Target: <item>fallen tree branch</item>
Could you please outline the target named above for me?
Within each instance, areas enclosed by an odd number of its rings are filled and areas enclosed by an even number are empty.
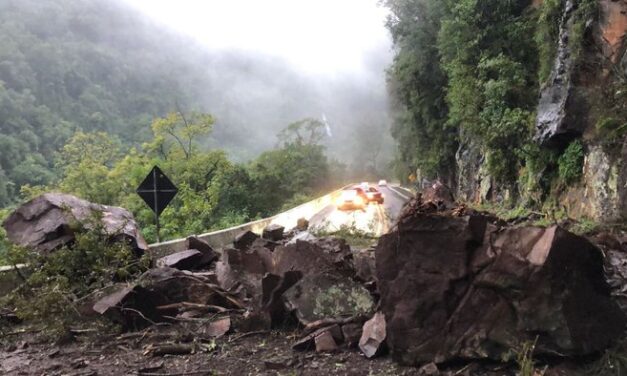
[[[213,305],[209,305],[187,302],[181,302],[165,305],[155,307],[158,311],[175,309],[182,310],[180,309],[187,310],[194,310],[192,309],[206,310],[209,312],[225,313],[231,310],[220,306]]]
[[[358,321],[364,322],[367,320],[362,316],[353,316],[341,319],[333,318],[327,318],[315,321],[310,323],[305,326],[304,331],[307,334],[319,329],[325,327],[337,324],[340,325],[344,325],[349,323],[360,322]]]
[[[210,370],[200,370],[196,371],[181,372],[175,373],[157,373],[141,372],[136,373],[141,376],[182,376],[193,375],[206,374],[210,374],[214,371]]]
[[[152,356],[175,355],[184,355],[192,353],[193,349],[192,345],[168,343],[169,344],[164,344],[149,348],[143,354],[151,354]]]

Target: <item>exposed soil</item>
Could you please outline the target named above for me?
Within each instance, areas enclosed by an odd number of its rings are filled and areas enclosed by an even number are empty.
[[[291,349],[297,333],[281,332],[261,332],[247,335],[231,334],[213,341],[193,341],[193,336],[186,334],[186,328],[178,325],[174,327],[151,328],[145,331],[117,336],[83,336],[71,343],[61,346],[36,340],[34,336],[22,335],[10,344],[6,344],[0,351],[0,374],[7,375],[196,375],[399,375],[418,375],[418,369],[400,367],[388,356],[369,361],[356,350],[345,350],[332,354],[320,354],[313,352],[298,352]],[[186,355],[172,355],[154,356],[151,351],[156,345],[170,342],[192,347],[194,352]]]
[[[301,352],[292,350],[291,346],[298,337],[298,331],[269,331],[230,334],[218,339],[200,339],[193,334],[194,327],[186,324],[177,324],[170,326],[151,327],[143,331],[116,335],[99,335],[95,333],[79,335],[72,341],[62,345],[43,340],[37,334],[25,334],[5,336],[0,352],[0,374],[8,376],[21,375],[77,376],[100,375],[176,376],[197,375],[377,375],[431,375],[417,368],[400,366],[387,354],[371,360],[366,359],[357,349],[343,349],[334,353]],[[465,376],[507,376],[516,374],[516,367],[512,365],[481,363],[453,365],[432,375]],[[173,343],[192,350],[191,354],[155,356],[154,350],[165,343]],[[544,376],[570,376],[578,374],[571,366],[559,365],[545,372]]]

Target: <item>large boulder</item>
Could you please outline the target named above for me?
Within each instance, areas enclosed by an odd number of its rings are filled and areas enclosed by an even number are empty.
[[[476,215],[457,218],[441,215],[415,212],[400,220],[394,231],[382,237],[376,249],[376,268],[381,298],[380,306],[387,322],[387,342],[395,358],[403,364],[418,365],[433,361],[440,363],[464,359],[507,359],[526,342],[532,342],[537,338],[536,355],[586,355],[605,349],[624,332],[625,316],[611,299],[603,274],[602,254],[590,242],[558,227],[547,228],[529,227],[512,228],[498,231],[482,216]]]
[[[352,255],[349,247],[344,240],[329,238],[313,239],[310,241],[298,240],[294,243],[283,246],[277,247],[273,255],[273,266],[274,274],[281,275],[289,271],[299,271],[305,274],[313,274],[330,271],[344,275],[350,276],[354,275],[354,269],[352,263]]]
[[[287,310],[293,312],[301,323],[305,325],[324,319],[339,319],[347,317],[369,316],[374,308],[374,302],[368,290],[360,284],[346,277],[335,274],[321,273],[312,275],[307,275],[284,293],[283,297]]]
[[[141,234],[132,214],[127,210],[122,208],[95,204],[68,194],[48,193],[37,197],[19,207],[2,224],[10,241],[20,246],[36,250],[43,253],[48,253],[74,241],[76,229],[82,227],[89,230],[100,229],[110,236],[112,241],[127,241],[137,254],[141,254],[148,249],[148,245]]]

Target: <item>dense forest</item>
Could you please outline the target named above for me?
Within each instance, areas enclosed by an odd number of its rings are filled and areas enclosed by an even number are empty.
[[[386,140],[380,136],[387,125],[385,90],[363,90],[362,85],[370,85],[375,78],[333,80],[303,76],[277,58],[247,55],[236,51],[209,51],[193,40],[171,32],[119,1],[17,0],[1,0],[0,5],[0,146],[0,207],[16,203],[22,186],[56,184],[63,174],[55,161],[57,154],[76,132],[103,132],[119,141],[124,150],[152,140],[151,122],[172,112],[189,115],[193,112],[211,113],[214,117],[213,131],[193,140],[204,150],[224,150],[232,161],[247,162],[280,144],[275,136],[288,124],[307,118],[321,118],[325,112],[333,128],[333,137],[321,140],[331,155],[348,163],[354,162],[363,171],[385,167]],[[369,129],[355,137],[353,131],[357,126]],[[363,155],[353,159],[354,150]]]
[[[539,207],[555,199],[569,187],[578,185],[582,177],[585,153],[595,144],[616,145],[620,149],[627,125],[625,73],[618,66],[608,67],[608,58],[599,53],[604,42],[595,41],[595,34],[602,34],[603,22],[608,16],[602,15],[601,8],[613,9],[602,1],[588,0],[567,1],[555,0],[535,1],[465,0],[461,1],[421,0],[387,0],[383,2],[391,11],[387,25],[393,36],[397,54],[388,74],[389,84],[395,99],[393,135],[398,145],[397,171],[402,179],[440,179],[457,188],[461,197],[470,200],[491,198],[510,205],[520,203],[529,207]],[[572,76],[572,85],[564,112],[571,117],[564,122],[577,123],[578,129],[564,133],[558,142],[547,144],[538,140],[536,125],[539,92],[547,87],[559,85],[559,74]],[[554,67],[572,57],[572,72],[555,71]],[[563,56],[557,56],[560,43],[570,48]]]
[[[385,170],[392,139],[387,136],[387,105],[383,78],[369,77],[334,79],[304,76],[277,58],[232,51],[210,51],[191,39],[174,33],[118,1],[26,0],[0,0],[0,206],[0,219],[16,204],[40,192],[53,190],[71,193],[99,203],[126,206],[135,213],[148,240],[156,240],[152,216],[133,190],[156,163],[179,185],[180,193],[162,217],[164,239],[222,228],[269,215],[302,202],[349,179],[345,165],[351,165],[353,175],[378,177]],[[320,119],[328,116],[332,134]]]

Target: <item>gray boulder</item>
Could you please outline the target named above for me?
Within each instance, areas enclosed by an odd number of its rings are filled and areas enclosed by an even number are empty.
[[[88,230],[100,228],[114,241],[127,241],[138,256],[149,248],[141,233],[132,215],[128,210],[118,207],[107,206],[93,203],[68,194],[54,193],[47,193],[33,199],[16,209],[2,224],[10,241],[20,246],[38,251],[45,254],[55,250],[74,241],[77,227],[82,227]]]

